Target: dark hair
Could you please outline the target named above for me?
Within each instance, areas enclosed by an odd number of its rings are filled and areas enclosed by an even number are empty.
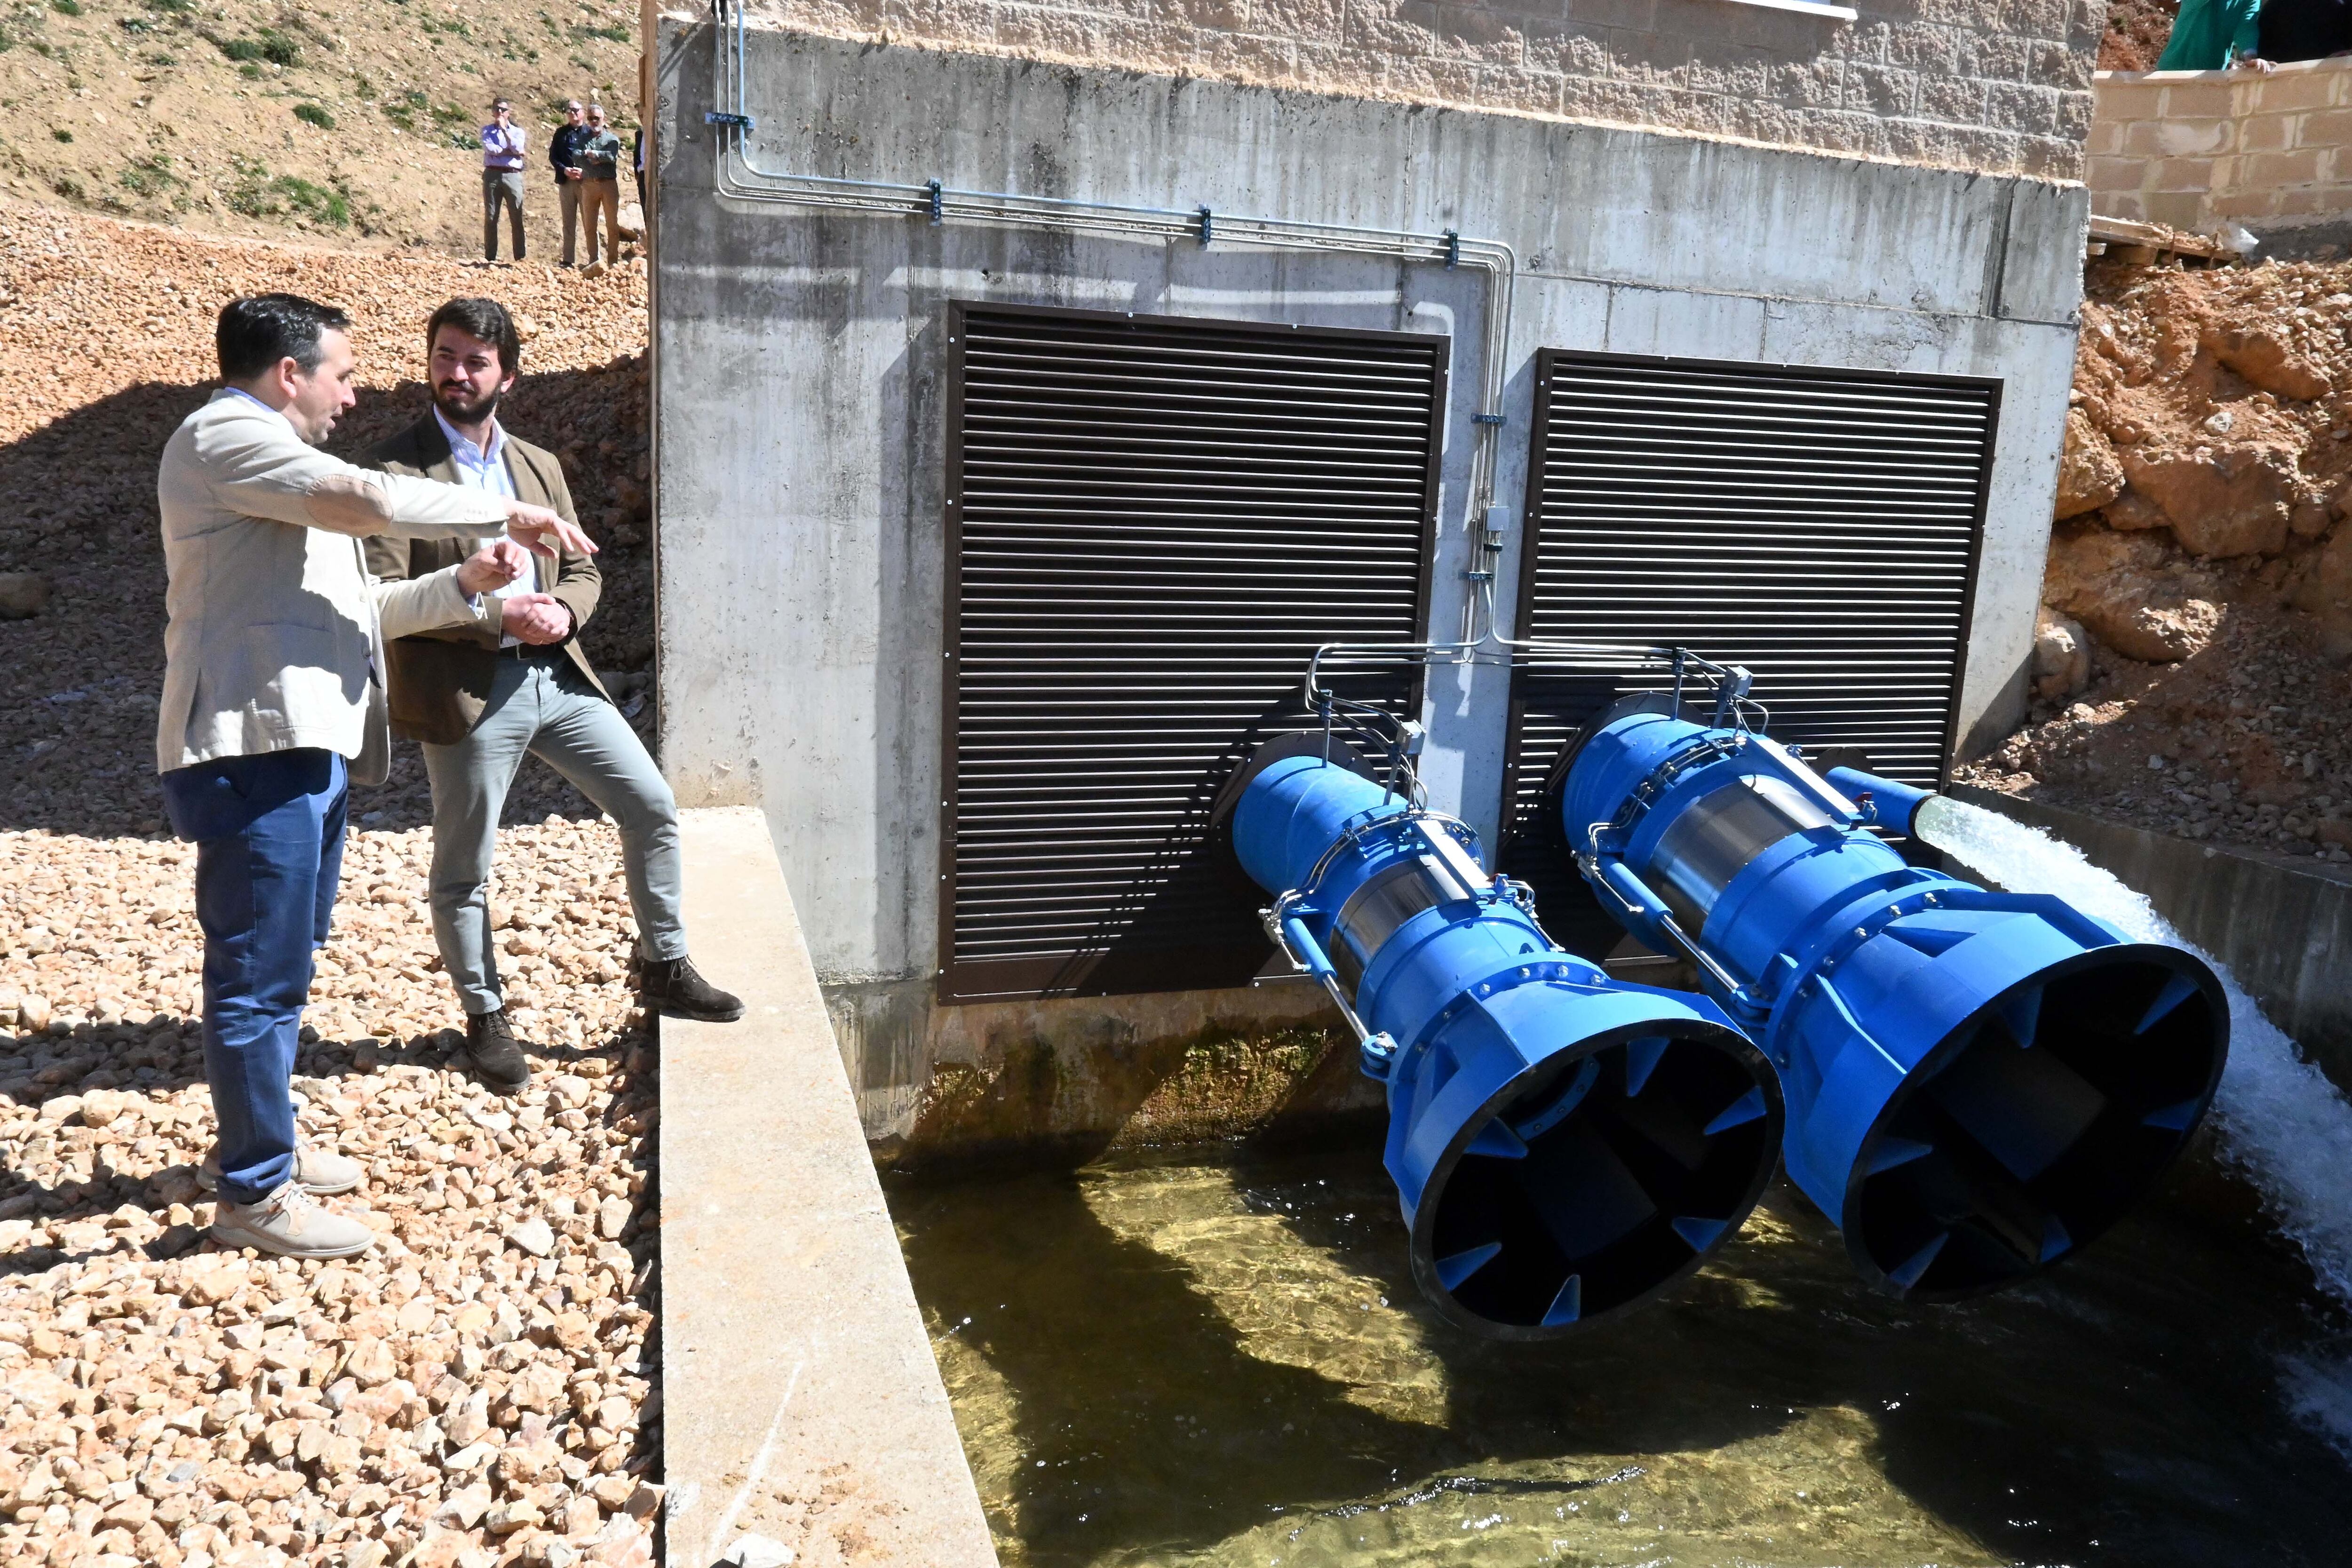
[[[503,372],[509,377],[518,373],[521,342],[510,314],[502,304],[491,299],[461,297],[450,300],[436,310],[427,322],[428,355],[443,326],[453,326],[496,347]]]
[[[322,355],[320,342],[323,331],[349,329],[352,320],[340,309],[291,294],[264,294],[234,299],[223,307],[217,319],[215,339],[221,375],[228,383],[248,380],[291,356],[305,374],[317,370]]]

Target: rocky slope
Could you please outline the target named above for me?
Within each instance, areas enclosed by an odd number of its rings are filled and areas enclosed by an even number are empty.
[[[529,762],[508,812],[496,894],[502,966],[538,1078],[520,1103],[494,1100],[446,1066],[458,1016],[425,917],[425,803],[414,748],[402,745],[394,785],[359,796],[334,935],[323,953],[297,1069],[303,1131],[367,1165],[362,1189],[334,1203],[383,1234],[377,1252],[329,1268],[219,1252],[201,1237],[211,1206],[194,1174],[213,1133],[202,1068],[190,851],[163,832],[152,757],[163,588],[152,483],[161,442],[208,388],[212,314],[230,293],[290,287],[350,307],[362,354],[362,402],[334,444],[351,450],[421,412],[422,321],[451,293],[495,293],[532,322],[510,426],[560,451],[589,531],[606,545],[604,609],[587,634],[593,658],[639,715],[651,645],[643,511],[645,281],[629,269],[602,279],[222,238],[0,201],[0,1561],[144,1568],[311,1563],[346,1568],[634,1565],[649,1563],[659,1501],[655,1047],[623,974],[632,935],[614,831],[540,764]]]
[[[2345,862],[2352,833],[2352,267],[2338,262],[2195,272],[2104,265],[2095,270],[2084,312],[2036,658],[2033,721],[1963,777],[2173,833]]]
[[[479,152],[473,138],[493,95],[507,95],[535,139],[527,216],[533,256],[554,260],[559,213],[538,155],[566,97],[596,95],[625,125],[634,125],[637,61],[635,7],[588,0],[536,7],[464,7],[440,0],[314,0],[299,7],[269,0],[22,0],[0,9],[0,184],[16,196],[229,234],[285,235],[294,231],[380,247],[433,247],[457,256],[479,254]]]
[[[13,500],[0,514],[0,573],[39,573],[55,593],[38,618],[0,625],[0,824],[87,834],[154,830],[163,824],[152,764],[153,704],[161,687],[163,572],[152,489],[156,453],[179,420],[207,395],[213,373],[212,322],[220,303],[234,293],[290,288],[343,305],[354,314],[362,387],[360,405],[337,430],[332,447],[352,454],[424,412],[422,325],[436,304],[455,294],[491,293],[522,313],[534,330],[505,420],[516,433],[559,452],[583,520],[604,548],[605,594],[583,640],[619,698],[642,704],[651,658],[651,563],[646,546],[645,279],[638,269],[591,279],[538,266],[499,269],[199,237],[145,225],[60,215],[0,198],[0,485]],[[421,765],[404,747],[393,784],[359,805],[369,826],[425,821]],[[509,808],[511,821],[583,804],[535,762]]]
[[[2179,6],[2178,0],[2111,0],[2096,63],[2098,69],[2136,71],[2153,68],[2168,40]]]

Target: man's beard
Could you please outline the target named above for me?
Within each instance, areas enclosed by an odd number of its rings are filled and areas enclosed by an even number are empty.
[[[470,425],[481,423],[493,416],[500,401],[500,393],[494,390],[474,402],[465,401],[463,393],[453,389],[436,386],[433,395],[436,407],[453,424]]]

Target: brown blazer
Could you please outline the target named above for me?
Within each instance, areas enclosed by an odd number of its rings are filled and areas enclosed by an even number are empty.
[[[498,601],[486,597],[477,622],[394,639],[386,645],[391,728],[396,735],[427,743],[450,744],[466,739],[483,716],[495,675],[500,634]],[[573,632],[562,647],[585,679],[610,700],[578,642],[601,597],[601,577],[593,558],[564,550],[554,565],[535,557],[538,587],[570,607]],[[362,465],[387,472],[461,483],[447,439],[430,412],[409,428],[373,447],[360,458]],[[367,570],[379,580],[414,579],[463,562],[472,550],[465,541],[404,539],[378,534],[366,542]],[[506,466],[518,500],[551,508],[568,521],[578,521],[560,462],[552,454],[507,434],[504,448]]]

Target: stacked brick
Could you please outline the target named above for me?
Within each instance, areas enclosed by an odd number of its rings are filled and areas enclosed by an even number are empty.
[[[2088,177],[2095,212],[2201,232],[2232,222],[2261,234],[2352,217],[2352,58],[2283,65],[2268,76],[2248,72],[2103,72],[2096,77]]]
[[[2105,11],[2103,0],[1872,0],[1852,19],[1746,0],[1507,0],[1465,5],[1434,0],[1088,0],[1046,5],[1013,0],[751,0],[760,22],[824,34],[1003,53],[1039,60],[1671,130],[1945,167],[2079,180],[2091,118],[2091,72]]]

